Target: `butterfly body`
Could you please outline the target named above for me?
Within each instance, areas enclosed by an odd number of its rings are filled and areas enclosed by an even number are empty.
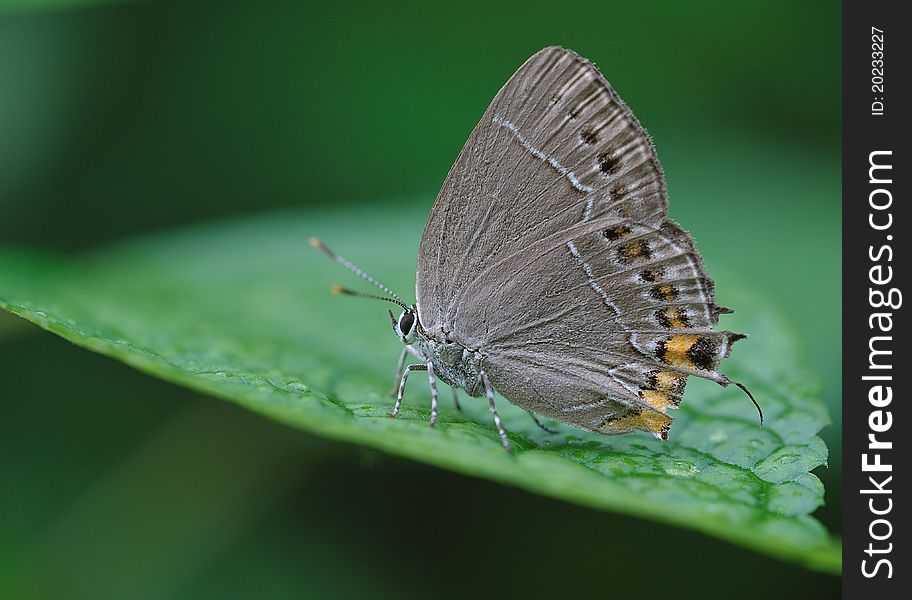
[[[422,332],[419,321],[415,335],[415,341],[408,347],[414,351],[413,355],[419,356],[426,362],[432,362],[435,366],[435,375],[448,385],[462,389],[471,396],[476,397],[482,395],[484,391],[481,377],[482,365],[482,356],[479,351],[470,349],[458,342],[442,336],[438,339],[433,337],[428,337]]]

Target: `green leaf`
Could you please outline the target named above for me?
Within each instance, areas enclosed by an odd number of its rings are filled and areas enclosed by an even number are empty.
[[[724,326],[753,334],[723,366],[726,373],[747,383],[764,408],[767,424],[760,429],[754,408],[739,391],[692,379],[667,444],[646,434],[606,437],[561,426],[558,436],[540,431],[523,411],[498,399],[515,451],[508,454],[500,445],[484,401],[464,398],[462,413],[445,401],[437,428],[428,428],[429,394],[425,378],[413,377],[400,418],[388,418],[394,365],[401,347],[390,330],[385,304],[355,298],[330,296],[327,288],[334,280],[357,286],[349,274],[308,247],[308,235],[317,235],[408,298],[414,285],[414,260],[427,205],[385,214],[368,207],[318,214],[286,213],[143,238],[72,259],[9,250],[0,253],[0,306],[78,344],[108,355],[151,374],[235,402],[293,426],[598,509],[612,510],[689,528],[817,569],[839,572],[840,546],[810,514],[823,503],[823,485],[809,470],[826,463],[827,449],[816,433],[829,422],[811,377],[797,368],[793,339],[776,312],[756,291],[714,271],[723,302],[739,309]]]
[[[126,2],[131,0],[0,0],[0,14],[6,13],[31,12],[71,9],[93,6],[99,4],[109,4]]]

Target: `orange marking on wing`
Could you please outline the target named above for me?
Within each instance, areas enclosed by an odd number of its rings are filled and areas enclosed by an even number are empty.
[[[672,419],[663,413],[645,410],[639,414],[633,414],[606,422],[605,425],[609,426],[614,430],[620,432],[627,432],[636,430],[643,431],[649,431],[661,439],[667,439],[667,434],[672,423]]]
[[[677,291],[672,284],[663,284],[656,288],[658,295],[663,299],[667,301],[673,300],[677,295]]]
[[[645,402],[657,410],[664,412],[667,407],[672,404],[672,402],[668,394],[664,392],[656,390],[642,390],[640,395],[644,402]]]
[[[666,392],[674,391],[680,385],[680,381],[686,377],[674,372],[668,371],[660,371],[655,375],[656,387],[658,390]]]
[[[695,335],[672,335],[665,341],[665,352],[663,359],[666,363],[673,366],[689,368],[696,368],[687,355],[688,350],[698,341],[699,336]]]

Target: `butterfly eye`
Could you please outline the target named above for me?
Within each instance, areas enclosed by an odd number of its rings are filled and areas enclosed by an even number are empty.
[[[415,320],[415,315],[411,310],[403,312],[399,320],[399,329],[403,336],[408,336],[414,324]]]

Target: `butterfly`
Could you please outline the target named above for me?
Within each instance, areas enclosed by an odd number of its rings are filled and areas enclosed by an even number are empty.
[[[430,214],[419,247],[415,304],[410,304],[313,237],[310,243],[387,294],[376,296],[336,287],[335,292],[389,300],[403,308],[398,318],[389,313],[393,330],[404,346],[398,365],[392,417],[398,415],[409,374],[426,370],[432,388],[430,426],[438,416],[437,379],[474,397],[486,396],[502,445],[512,447],[495,405],[494,391],[533,414],[606,435],[642,430],[666,440],[673,420],[669,410],[679,407],[689,375],[727,385],[734,383],[760,408],[747,388],[716,371],[743,334],[715,330],[720,315],[732,312],[714,303],[714,287],[690,235],[667,217],[666,183],[651,139],[623,101],[593,64],[568,49],[548,47],[530,57],[499,91],[466,142],[442,186]]]

